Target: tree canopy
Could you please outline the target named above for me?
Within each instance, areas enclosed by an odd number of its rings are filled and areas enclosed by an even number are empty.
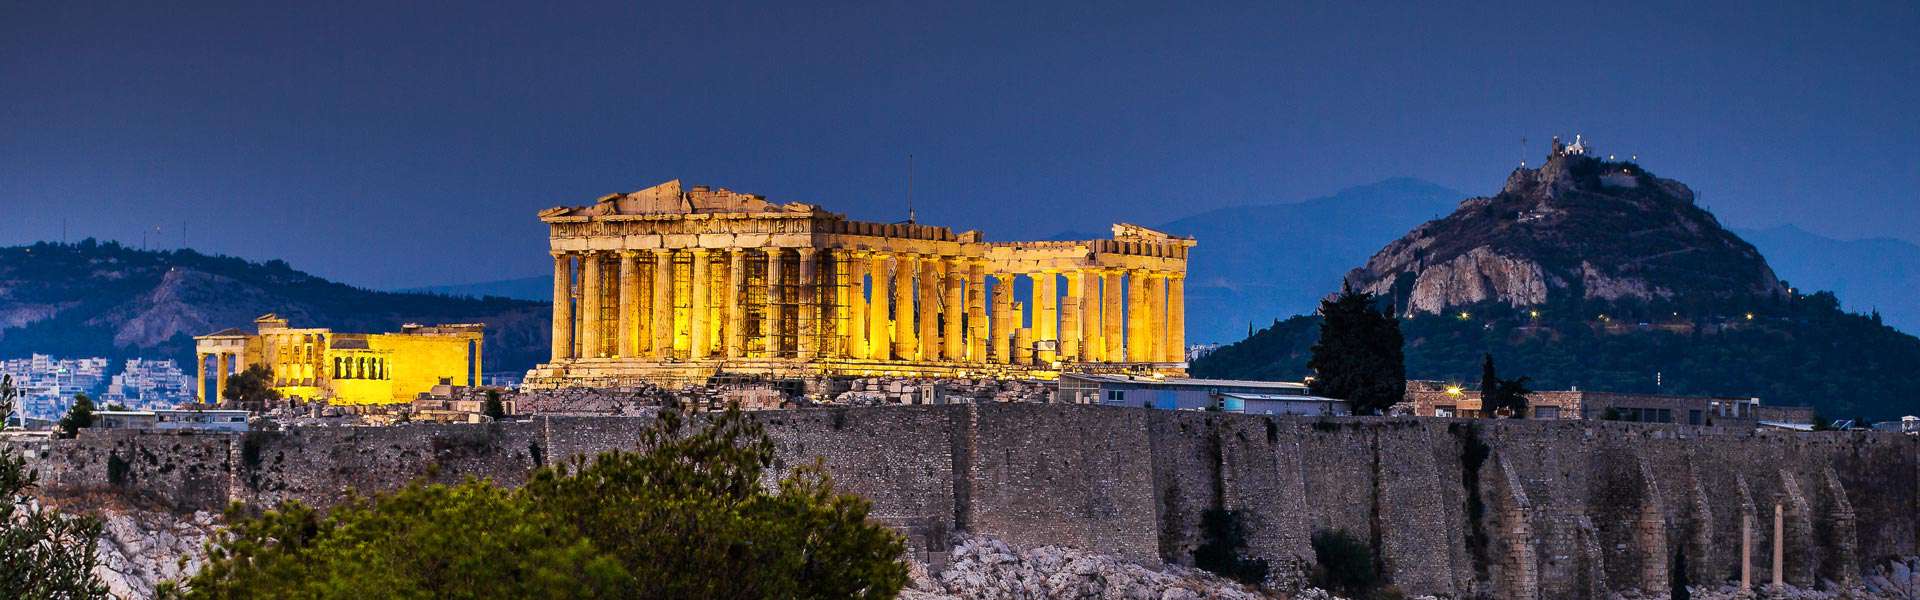
[[[761,482],[774,461],[774,446],[759,424],[733,408],[701,426],[668,409],[643,436],[638,451],[618,451],[537,470],[523,487],[508,490],[483,480],[454,485],[414,484],[390,494],[349,500],[325,514],[295,502],[258,513],[241,506],[230,510],[231,527],[213,543],[205,569],[166,595],[193,598],[342,598],[387,597],[489,598],[891,598],[908,578],[900,536],[868,520],[869,502],[837,491],[819,463],[795,468],[771,491]]]
[[[280,398],[279,392],[273,388],[273,375],[271,369],[263,365],[253,364],[240,372],[229,375],[222,391],[222,399],[237,406],[253,403],[263,404]]]
[[[58,432],[61,437],[68,438],[75,437],[79,429],[91,427],[94,423],[94,406],[91,398],[82,393],[75,395],[74,401],[66,415],[62,417],[58,423]]]
[[[106,589],[92,572],[97,562],[95,551],[102,525],[96,519],[67,515],[41,506],[28,495],[37,485],[37,472],[27,469],[24,459],[9,448],[0,449],[0,598],[39,599],[58,598],[80,600],[108,597]],[[0,422],[11,417],[17,392],[9,379],[0,380]]]
[[[1374,295],[1345,287],[1337,297],[1321,302],[1320,340],[1312,346],[1308,368],[1314,373],[1309,389],[1316,395],[1347,400],[1356,414],[1379,414],[1392,405],[1403,400],[1405,395],[1405,369],[1403,357],[1403,340],[1392,308],[1378,309]]]
[[[1488,353],[1483,355],[1481,390],[1481,412],[1484,417],[1528,418],[1529,396],[1533,392],[1526,386],[1531,380],[1526,376],[1510,379],[1499,378],[1492,354]]]

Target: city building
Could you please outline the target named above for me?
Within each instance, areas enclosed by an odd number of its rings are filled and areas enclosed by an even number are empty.
[[[1144,377],[1110,374],[1064,373],[1059,377],[1059,396],[1064,402],[1114,406],[1143,407],[1171,410],[1208,410],[1252,414],[1323,416],[1343,416],[1352,414],[1346,401],[1309,395],[1306,384],[1288,382]]]
[[[1033,242],[988,242],[981,233],[924,224],[861,222],[803,203],[774,204],[758,196],[672,181],[633,193],[608,195],[589,206],[551,208],[538,214],[549,228],[554,279],[552,360],[529,371],[525,387],[699,382],[722,372],[786,378],[831,375],[941,377],[1053,378],[1063,371],[1179,375],[1185,368],[1184,277],[1193,240],[1127,224],[1114,225],[1112,239]],[[1026,278],[1034,290],[1029,302],[1016,302],[1011,290],[1017,278]]]
[[[11,377],[20,394],[16,410],[22,417],[55,418],[65,413],[79,394],[96,394],[105,380],[110,361],[105,358],[56,359],[48,355],[34,354],[28,358],[0,361],[0,373]]]
[[[249,410],[202,410],[158,409],[143,411],[125,411],[109,410],[96,412],[94,428],[103,429],[136,429],[246,432],[249,428],[248,422]]]
[[[261,365],[272,371],[272,386],[285,398],[354,405],[405,403],[441,384],[469,386],[477,380],[483,353],[483,324],[462,324],[427,326],[408,324],[395,333],[337,333],[325,328],[292,328],[286,320],[270,313],[255,320],[256,332],[250,333],[236,328],[196,337],[196,396],[202,400],[223,397],[226,376],[243,371],[250,365]]]
[[[1756,426],[1763,422],[1812,424],[1813,415],[1811,407],[1762,405],[1759,398],[1743,398],[1602,392],[1573,390],[1536,391],[1528,395],[1529,403],[1527,419],[1584,419],[1705,425]],[[1447,382],[1415,380],[1407,382],[1406,403],[1413,414],[1418,416],[1482,418],[1480,392]]]
[[[174,361],[135,358],[127,360],[121,372],[113,376],[100,400],[101,406],[116,405],[134,409],[153,408],[166,408],[194,400],[191,381]]]

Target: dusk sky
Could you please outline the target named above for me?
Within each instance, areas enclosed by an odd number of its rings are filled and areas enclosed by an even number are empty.
[[[256,259],[282,258],[307,271],[361,286],[396,287],[540,275],[551,267],[536,210],[677,179],[816,204],[869,221],[904,219],[909,153],[915,157],[914,200],[922,222],[985,230],[990,240],[1037,238],[1066,230],[1099,231],[1114,220],[1155,224],[1214,207],[1295,201],[1398,175],[1421,178],[1472,194],[1491,194],[1520,160],[1540,161],[1552,134],[1584,133],[1605,153],[1636,154],[1650,171],[1692,184],[1706,206],[1734,227],[1790,223],[1835,238],[1920,236],[1920,3],[1824,3],[1531,3],[1450,7],[1355,3],[971,5],[926,8],[926,3],[734,6],[561,3],[302,3],[8,2],[0,5],[0,245],[49,239],[93,237],[161,247],[189,246]]]

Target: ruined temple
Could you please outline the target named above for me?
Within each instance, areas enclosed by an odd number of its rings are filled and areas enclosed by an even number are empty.
[[[552,360],[529,371],[528,387],[698,382],[720,374],[778,377],[861,376],[1052,378],[1065,371],[1178,375],[1184,372],[1184,278],[1192,240],[1129,224],[1116,224],[1111,239],[1032,242],[987,242],[981,233],[925,224],[862,222],[804,203],[775,204],[759,196],[700,186],[683,188],[677,179],[641,191],[604,196],[591,205],[551,208],[538,214],[550,228],[550,251],[554,259]],[[1028,302],[1015,302],[1012,285],[1017,277],[1028,277],[1033,292]]]

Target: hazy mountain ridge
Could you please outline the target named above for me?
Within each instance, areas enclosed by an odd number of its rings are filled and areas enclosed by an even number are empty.
[[[546,353],[550,331],[549,308],[545,303],[499,298],[478,299],[367,290],[333,282],[296,270],[279,260],[256,263],[233,257],[203,255],[191,250],[147,252],[90,240],[70,245],[45,243],[0,249],[0,357],[42,353],[64,356],[152,357],[191,361],[193,337],[231,327],[251,328],[253,319],[271,311],[289,319],[296,326],[330,327],[343,332],[390,332],[405,323],[486,323],[487,329],[486,369],[497,371],[525,370]]]

